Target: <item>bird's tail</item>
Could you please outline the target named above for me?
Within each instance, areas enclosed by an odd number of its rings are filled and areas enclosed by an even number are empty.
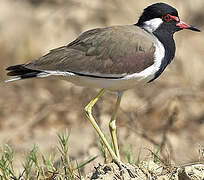
[[[7,80],[4,82],[8,82],[24,79],[38,77],[38,75],[42,73],[42,71],[29,69],[24,66],[23,64],[19,65],[11,66],[5,69],[10,72],[7,73],[8,76],[17,76],[15,77]]]

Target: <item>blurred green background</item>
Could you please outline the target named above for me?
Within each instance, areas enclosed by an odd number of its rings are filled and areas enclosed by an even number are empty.
[[[145,7],[158,1],[150,0],[145,1],[139,0],[67,0],[0,0],[0,106],[0,145],[7,143],[11,144],[14,148],[18,158],[17,164],[20,163],[23,153],[34,144],[38,144],[42,151],[48,153],[56,147],[56,133],[68,129],[70,133],[70,154],[73,159],[80,160],[95,155],[100,154],[98,138],[85,116],[83,108],[96,94],[98,90],[78,87],[66,82],[52,79],[39,79],[25,80],[7,84],[2,81],[7,80],[5,67],[22,63],[36,59],[50,50],[67,44],[78,36],[82,32],[92,28],[116,25],[134,24]],[[186,30],[175,34],[175,39],[177,47],[176,57],[159,79],[149,84],[127,91],[123,98],[117,122],[120,148],[122,155],[131,145],[136,159],[140,153],[141,159],[147,157],[147,147],[153,150],[158,149],[158,145],[162,145],[162,156],[177,164],[197,161],[201,158],[199,152],[204,146],[204,51],[204,32],[198,33]],[[193,0],[169,0],[165,2],[177,8],[182,20],[198,27],[202,30],[204,26],[204,0]],[[108,123],[116,98],[116,94],[107,92],[95,108],[95,115],[102,129],[108,134]],[[102,161],[101,155],[94,163]]]

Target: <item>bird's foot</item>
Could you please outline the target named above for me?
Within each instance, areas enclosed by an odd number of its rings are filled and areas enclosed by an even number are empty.
[[[121,161],[114,159],[113,158],[113,162],[119,167],[120,172],[120,176],[123,176],[125,174],[125,170],[126,170],[131,178],[136,178],[137,177],[134,172],[133,174],[133,170],[134,171],[133,167],[130,166],[132,165],[125,164]]]

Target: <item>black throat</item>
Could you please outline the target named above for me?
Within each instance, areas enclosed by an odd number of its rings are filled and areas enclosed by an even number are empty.
[[[175,55],[176,48],[175,46],[175,42],[173,38],[173,36],[174,32],[169,31],[165,29],[159,27],[156,31],[153,32],[153,33],[158,39],[162,44],[163,45],[165,50],[165,54],[160,66],[159,70],[156,72],[154,78],[149,81],[150,82],[151,82],[160,76],[163,71],[164,71],[168,64],[170,64],[173,59]]]

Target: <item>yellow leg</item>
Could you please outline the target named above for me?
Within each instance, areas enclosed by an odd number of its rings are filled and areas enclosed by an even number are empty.
[[[116,128],[116,121],[118,110],[120,106],[121,99],[123,94],[123,92],[119,92],[118,95],[114,111],[112,115],[111,119],[109,123],[109,127],[111,135],[114,148],[116,156],[117,156],[118,160],[120,160],[120,156],[119,152],[117,139]]]
[[[85,111],[88,118],[92,125],[95,129],[105,145],[109,152],[112,158],[118,161],[119,161],[118,157],[116,155],[109,144],[104,135],[100,129],[94,118],[92,114],[92,108],[101,96],[104,94],[105,90],[106,89],[102,89],[92,101],[85,107]]]

